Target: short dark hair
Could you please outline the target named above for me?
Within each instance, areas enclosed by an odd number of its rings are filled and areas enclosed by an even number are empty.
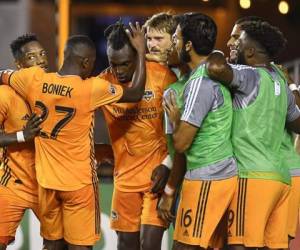
[[[160,31],[164,31],[172,36],[175,31],[177,26],[177,23],[172,14],[168,12],[162,12],[153,15],[145,22],[144,27],[149,28],[155,29]]]
[[[126,33],[126,28],[124,24],[123,24],[121,20],[120,20],[116,22],[116,23],[109,26],[105,29],[104,34],[105,38],[106,38],[109,45],[115,50],[119,50],[123,48],[126,44],[130,46],[131,46],[131,44],[128,36]]]
[[[78,45],[83,45],[91,49],[95,50],[95,45],[94,43],[88,36],[84,35],[73,35],[72,37],[71,35],[67,41],[67,47],[73,48]]]
[[[264,18],[256,16],[248,16],[240,18],[234,23],[237,24],[241,24],[245,22],[254,21],[266,21]]]
[[[33,41],[38,41],[37,36],[34,34],[26,34],[19,36],[19,37],[11,42],[10,47],[14,58],[17,59],[21,58],[23,56],[21,48],[26,44]]]
[[[184,43],[191,41],[196,52],[200,55],[207,55],[211,53],[214,48],[216,40],[217,31],[217,27],[213,19],[210,17],[201,13],[186,13],[184,18],[181,19],[179,24],[181,28]]]
[[[278,54],[284,50],[287,44],[287,41],[283,34],[279,29],[280,28],[276,27],[265,21],[257,20],[259,21],[246,21],[241,24],[241,29],[245,31],[249,36],[264,48],[269,57],[273,58],[277,56],[278,56]]]

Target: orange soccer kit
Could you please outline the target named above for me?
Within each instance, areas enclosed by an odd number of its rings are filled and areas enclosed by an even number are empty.
[[[32,67],[11,73],[7,72],[2,73],[2,82],[10,85],[23,97],[28,101],[33,111],[37,112],[43,120],[40,136],[35,138],[36,160],[36,173],[39,186],[39,199],[41,222],[41,233],[44,238],[50,240],[56,240],[64,238],[67,242],[76,245],[93,245],[100,237],[100,215],[98,199],[98,181],[95,167],[93,131],[93,120],[94,110],[100,106],[116,102],[123,96],[123,88],[98,78],[92,78],[84,80],[74,75],[62,76],[57,73],[45,73],[40,67]]]
[[[32,209],[35,214],[38,215],[37,206],[38,199],[37,196],[38,192],[34,161],[34,142],[28,142],[26,143],[16,144],[1,149],[2,153],[0,156],[0,244],[6,245],[13,241],[15,236],[16,230],[21,221],[26,209]],[[30,109],[22,98],[11,88],[7,86],[0,86],[0,124],[4,133],[13,133],[22,130],[30,115]]]
[[[164,222],[157,216],[156,208],[158,199],[150,193],[151,179],[151,175],[154,168],[160,165],[167,154],[166,142],[163,130],[163,123],[162,119],[163,115],[162,104],[163,91],[169,84],[176,81],[175,75],[165,66],[152,62],[146,62],[146,79],[145,92],[142,100],[138,103],[118,103],[102,106],[102,108],[108,127],[114,154],[115,163],[114,176],[114,191],[112,203],[111,220],[111,228],[117,231],[130,232],[136,232],[140,230],[140,225],[144,224],[160,226],[166,226]],[[102,73],[100,77],[119,86],[123,85],[118,81],[110,68]],[[131,83],[127,84],[128,88]]]

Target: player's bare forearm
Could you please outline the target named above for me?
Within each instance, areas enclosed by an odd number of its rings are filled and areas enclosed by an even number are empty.
[[[297,119],[291,122],[287,122],[286,125],[288,129],[295,133],[300,134],[300,117],[297,118]]]
[[[173,162],[173,166],[170,173],[168,181],[168,185],[172,187],[176,188],[180,186],[183,180],[184,176],[186,172],[186,158],[184,154],[182,153],[175,153],[174,156]]]
[[[190,147],[199,128],[189,123],[184,121],[180,121],[179,125],[175,128],[175,132],[173,134],[173,139],[175,151],[178,153],[183,153]]]
[[[0,132],[0,147],[4,147],[9,146],[9,145],[18,143],[17,138],[17,137],[16,133],[5,133],[1,134]]]
[[[225,85],[225,86],[230,87],[230,83],[232,82],[233,78],[233,72],[231,66],[227,63],[226,59],[222,53],[218,52],[213,52],[208,56],[206,64],[206,69],[209,77],[214,80],[218,81]]]
[[[146,80],[146,76],[145,53],[145,46],[144,29],[140,27],[139,23],[137,21],[136,26],[134,26],[130,23],[131,32],[127,31],[126,31],[129,38],[133,47],[136,49],[137,53],[137,58],[136,67],[135,71],[133,75],[132,82],[133,84],[131,88],[124,88],[124,92],[122,98],[118,101],[121,102],[137,102],[141,100],[144,94]]]

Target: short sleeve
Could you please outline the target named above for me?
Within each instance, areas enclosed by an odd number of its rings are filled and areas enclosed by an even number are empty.
[[[10,86],[14,89],[24,98],[26,98],[28,90],[28,87],[32,82],[37,71],[39,70],[43,71],[41,68],[37,67],[29,67],[31,68],[22,69],[18,71],[6,71],[2,72],[1,77],[1,79],[2,83]]]
[[[260,77],[258,72],[257,69],[249,66],[241,65],[231,65],[233,72],[233,79],[230,85],[233,89],[238,91],[246,96],[249,96],[258,85],[259,83]]]
[[[94,110],[104,105],[117,102],[120,100],[123,95],[123,90],[122,86],[114,84],[111,83],[105,80],[98,77],[95,77],[91,78],[92,82],[91,97],[91,110]]]
[[[295,98],[293,94],[289,88],[287,84],[286,86],[287,96],[288,107],[286,120],[287,122],[291,122],[297,119],[300,115],[300,111],[298,107],[295,102]]]
[[[184,111],[181,117],[181,120],[189,123],[199,128],[200,128],[203,121],[207,115],[210,110],[212,109],[215,98],[214,90],[212,85],[209,80],[199,77],[201,78],[194,79],[188,82],[184,91]]]
[[[9,98],[4,88],[2,87],[0,87],[0,124],[4,124],[2,123],[7,119],[7,115],[9,110],[10,103]]]

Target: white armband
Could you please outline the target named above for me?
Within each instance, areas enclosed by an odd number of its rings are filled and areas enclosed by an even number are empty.
[[[299,90],[296,84],[294,83],[292,84],[290,84],[288,85],[290,90],[292,91],[296,91],[294,90],[298,91],[299,91]]]
[[[169,154],[168,154],[162,162],[161,164],[166,166],[167,168],[171,170],[173,165],[173,162]]]
[[[170,196],[171,196],[175,193],[175,189],[170,186],[167,184],[166,185],[164,189],[164,193]]]
[[[16,134],[18,143],[26,142],[25,141],[25,139],[23,131],[18,131]]]

